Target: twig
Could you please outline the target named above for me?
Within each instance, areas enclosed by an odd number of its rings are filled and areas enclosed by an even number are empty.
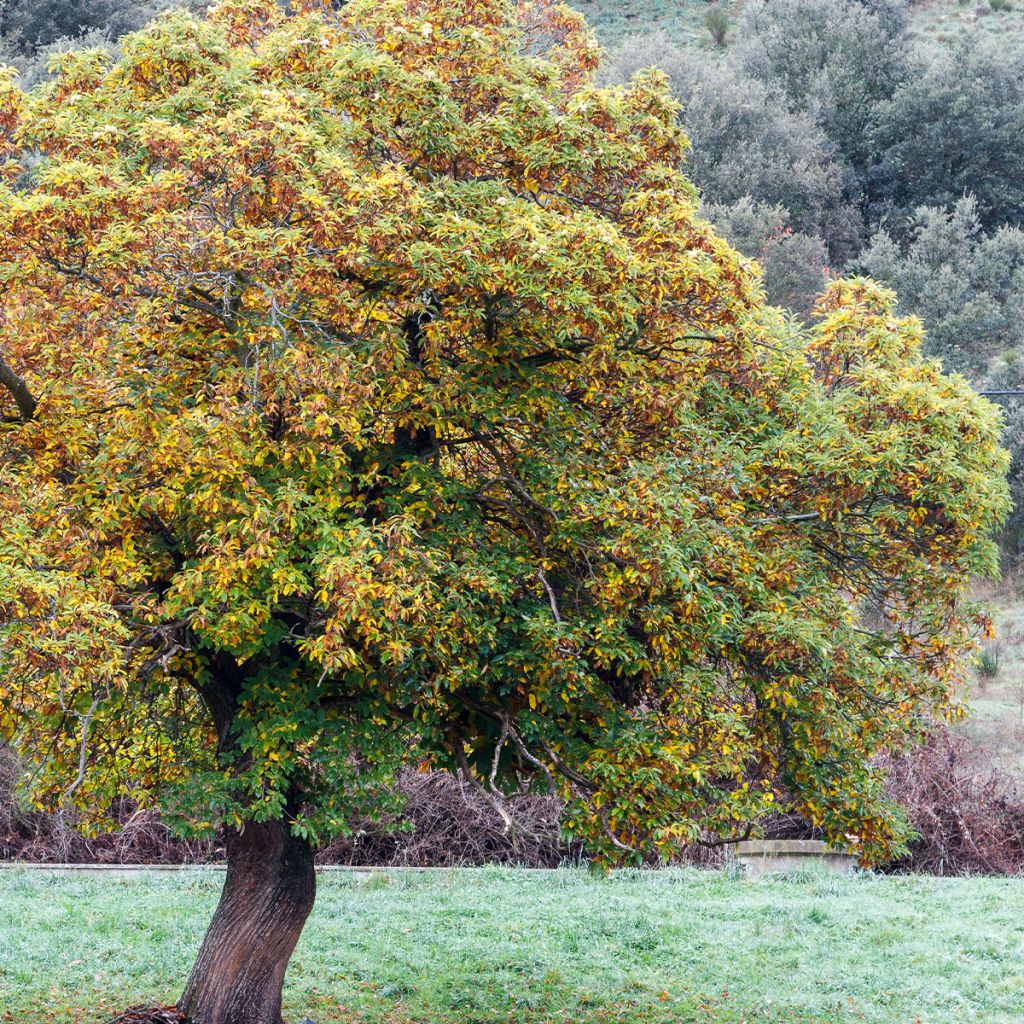
[[[100,698],[96,697],[92,702],[89,709],[82,718],[78,773],[73,781],[61,796],[61,806],[63,807],[71,796],[84,781],[86,769],[88,732],[91,722],[100,703]]]

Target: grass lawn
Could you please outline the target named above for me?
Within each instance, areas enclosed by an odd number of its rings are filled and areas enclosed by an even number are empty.
[[[575,869],[543,874],[488,869],[425,875],[379,874],[363,880],[336,874],[321,878],[319,900],[287,977],[286,1012],[292,1022],[383,1024],[613,1024],[860,1022],[903,1024],[1018,1024],[1024,1017],[1024,880],[821,876],[751,882],[728,876],[687,871],[619,873],[605,879]],[[6,1024],[92,1023],[131,1003],[174,999],[218,895],[219,877],[205,872],[131,879],[57,877],[18,871],[0,873],[0,1021]]]
[[[568,0],[569,5],[583,13],[600,41],[607,46],[614,46],[627,36],[660,30],[678,44],[711,48],[711,39],[703,20],[709,6],[706,0]],[[731,2],[723,5],[730,13],[734,24],[738,18],[740,4]]]
[[[990,645],[1000,653],[999,671],[994,678],[985,678],[980,672],[976,674],[969,697],[970,715],[960,727],[970,740],[1024,783],[1024,600],[1019,592],[1023,581],[1014,579],[1005,581],[997,588],[979,593],[981,597],[991,602],[995,629],[995,639]]]

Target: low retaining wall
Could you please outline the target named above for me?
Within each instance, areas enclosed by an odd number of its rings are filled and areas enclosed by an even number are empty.
[[[738,843],[734,849],[734,860],[742,866],[748,879],[767,874],[817,869],[842,874],[852,873],[858,867],[858,856],[850,850],[837,850],[820,841],[804,840],[764,840]],[[169,874],[187,872],[224,872],[226,865],[222,864],[121,864],[47,863],[8,861],[0,863],[0,871],[26,871],[68,876],[102,875],[108,877],[134,877],[147,874]],[[440,867],[317,865],[317,872],[323,874],[340,873],[363,879],[382,874],[412,875],[464,871],[486,871],[487,867],[470,866],[466,867],[448,866]],[[534,873],[555,873],[559,868],[517,868],[513,870]]]
[[[95,874],[110,877],[127,877],[145,874],[165,874],[187,872],[224,872],[226,864],[107,864],[65,863],[47,863],[7,861],[0,863],[0,871],[28,871],[70,876]],[[484,871],[488,867],[452,867],[316,865],[317,873],[345,873],[361,879],[384,874],[423,874],[462,871]],[[535,873],[552,873],[560,870],[556,868],[517,868],[513,870]]]
[[[850,874],[856,870],[859,862],[857,855],[851,850],[831,848],[824,842],[814,840],[763,840],[738,843],[734,852],[735,860],[743,866],[747,877],[754,878],[767,874],[808,870],[823,870],[838,874]]]

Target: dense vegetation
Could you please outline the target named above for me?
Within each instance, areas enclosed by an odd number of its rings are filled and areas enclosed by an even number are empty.
[[[195,1024],[280,1024],[283,973],[314,901],[313,846],[345,831],[354,814],[389,811],[394,773],[408,764],[453,770],[503,815],[503,793],[541,785],[566,800],[564,824],[606,863],[735,839],[782,806],[875,863],[905,848],[908,821],[886,794],[879,756],[919,738],[938,716],[955,717],[968,651],[987,623],[968,599],[971,578],[996,569],[992,536],[1007,508],[997,410],[923,352],[921,324],[893,304],[926,313],[948,362],[981,377],[996,354],[1010,374],[1020,260],[1015,64],[968,42],[942,65],[918,52],[898,0],[750,0],[732,47],[713,65],[656,42],[666,75],[648,69],[650,40],[624,43],[594,82],[601,56],[579,17],[558,4],[484,0],[224,1],[203,17],[179,9],[124,37],[139,10],[63,4],[48,21],[35,3],[4,8],[5,44],[27,72],[0,74],[0,235],[5,253],[0,329],[0,731],[29,764],[36,800],[98,817],[126,795],[199,834],[223,830],[228,882],[180,1004]],[[927,78],[968,74],[977,131],[908,131],[927,108]],[[683,168],[687,151],[673,91],[689,121],[705,212],[766,265],[767,280],[713,229]],[[864,276],[838,277],[833,268],[870,269],[902,289],[900,299]],[[966,200],[964,153],[984,172]],[[955,268],[967,300],[955,301],[941,278]]]
[[[897,290],[900,310],[920,316],[928,331],[927,350],[983,388],[1011,390],[1023,387],[1021,313],[1024,302],[1020,228],[1024,212],[1024,34],[986,31],[985,19],[943,40],[920,30],[921,12],[903,0],[752,0],[725,8],[732,25],[726,46],[709,52],[711,38],[649,30],[632,18],[626,39],[613,45],[605,74],[617,81],[652,63],[667,71],[693,146],[687,171],[702,191],[707,214],[742,251],[761,260],[769,298],[806,317],[830,272],[865,272]],[[1006,440],[1014,454],[1014,493],[1024,470],[1020,401],[1003,395],[1009,418]],[[1018,554],[1024,520],[1019,504],[1003,539],[1007,556]],[[598,4],[602,17],[611,18],[616,5]]]
[[[610,49],[602,73],[608,81],[623,81],[641,67],[656,65],[668,73],[692,147],[686,162],[688,176],[702,191],[705,213],[735,246],[761,263],[768,299],[806,319],[827,282],[837,272],[866,273],[896,290],[901,311],[921,316],[927,329],[927,350],[980,387],[1004,391],[1024,387],[1024,369],[1019,369],[1024,301],[1021,228],[1024,198],[1024,11],[944,4],[889,0],[758,0],[716,4],[689,0],[673,5],[577,0]],[[53,56],[82,44],[116,51],[120,36],[143,25],[175,0],[81,2],[77,0],[8,0],[0,9],[0,55],[21,68],[23,85],[41,81]],[[1014,454],[1013,493],[1024,490],[1024,402],[1003,395],[1009,421],[1004,440]],[[1004,536],[1004,553],[1015,558],[1024,535],[1024,510],[1013,515]],[[727,28],[722,46],[715,46],[708,11],[718,12]],[[203,0],[184,4],[202,11]]]

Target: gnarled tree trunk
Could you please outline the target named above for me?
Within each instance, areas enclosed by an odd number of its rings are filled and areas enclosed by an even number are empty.
[[[282,1024],[281,1010],[282,988],[287,965],[315,900],[314,853],[307,842],[292,835],[286,821],[263,823],[250,823],[227,836],[227,875],[222,895],[179,1005],[192,1024]]]

